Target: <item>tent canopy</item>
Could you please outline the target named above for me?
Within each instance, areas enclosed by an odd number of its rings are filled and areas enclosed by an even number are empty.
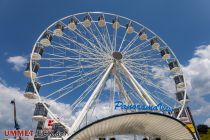
[[[193,140],[194,136],[189,129],[185,127],[185,124],[184,124],[180,121],[170,116],[158,113],[150,112],[138,112],[136,113],[131,113],[114,115],[97,121],[90,124],[79,130],[71,136],[70,135],[69,140],[71,139],[76,140],[83,140],[92,139],[105,136],[112,135],[123,135],[128,134],[144,135],[158,137],[162,139],[160,140]]]

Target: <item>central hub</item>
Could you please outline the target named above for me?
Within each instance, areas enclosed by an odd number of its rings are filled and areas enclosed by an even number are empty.
[[[121,60],[122,58],[122,54],[119,52],[113,52],[112,57],[113,55],[113,58],[117,60]]]

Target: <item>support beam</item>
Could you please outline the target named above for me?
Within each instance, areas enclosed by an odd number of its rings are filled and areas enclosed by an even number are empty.
[[[71,127],[69,135],[72,135],[78,128],[84,118],[92,104],[97,97],[101,89],[106,81],[107,78],[110,73],[110,72],[113,67],[113,63],[112,62],[108,68],[100,81],[90,97],[86,103],[82,110],[79,114]]]
[[[137,81],[133,76],[128,70],[123,63],[119,63],[119,64],[125,73],[128,78],[131,82],[136,90],[143,100],[147,105],[151,105],[151,104],[155,106],[157,105],[155,102],[146,91]]]
[[[114,77],[116,80],[116,82],[122,94],[125,98],[125,99],[128,104],[132,104],[133,103],[131,99],[124,88],[122,84],[118,75],[114,72],[113,73]]]

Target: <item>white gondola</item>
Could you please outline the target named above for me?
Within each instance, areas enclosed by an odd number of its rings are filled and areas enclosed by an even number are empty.
[[[182,104],[184,104],[184,100],[185,92],[184,91],[180,91],[176,93],[176,99]],[[185,103],[189,103],[190,100],[189,99],[187,95],[186,94],[186,98]]]
[[[47,118],[48,111],[47,110],[42,103],[38,102],[36,105],[36,106],[33,117],[32,116],[33,120],[38,121],[45,121]],[[45,104],[48,108],[50,106],[45,103]]]
[[[44,123],[46,122],[40,121],[37,123],[37,127],[36,130],[42,130],[44,126]]]
[[[51,44],[52,39],[52,35],[48,32],[45,32],[42,37],[40,41],[40,44],[46,47],[46,46],[50,46]]]
[[[98,24],[100,27],[104,27],[106,24],[105,19],[102,15],[100,16],[99,16],[98,20]]]
[[[32,82],[28,82],[27,85],[24,95],[24,97],[28,98],[29,99],[37,99],[38,97],[38,95],[36,93]],[[34,83],[38,92],[39,92],[41,86],[40,83],[39,83],[35,81]]]
[[[161,50],[160,53],[162,57],[162,59],[166,60],[170,58],[171,56],[168,48],[165,48]]]
[[[184,108],[179,118],[181,121],[188,121],[189,120],[186,112],[186,108]],[[174,117],[177,117],[181,109],[179,106],[178,108],[174,108]]]
[[[27,63],[27,66],[24,72],[24,74],[25,76],[33,79],[36,78],[37,74],[38,71],[40,67],[39,63],[38,63],[34,61],[33,63],[32,61],[32,71],[30,71],[30,63],[31,62]]]
[[[73,31],[75,31],[77,27],[76,28],[77,24],[77,20],[73,18],[71,18],[69,24],[68,23],[68,28]]]
[[[60,37],[63,35],[64,26],[60,23],[57,23],[55,26],[55,28],[53,32],[54,35]]]
[[[174,77],[174,79],[176,86],[177,89],[181,89],[185,87],[184,80],[184,79],[183,75],[178,75]]]
[[[154,38],[150,40],[151,45],[153,49],[159,50],[160,44],[158,43],[158,39],[156,38]]]
[[[44,137],[40,137],[39,133],[40,135],[41,131],[43,131],[45,122],[41,121],[40,120],[37,124],[36,130],[34,138],[34,140],[48,140],[48,136],[44,136],[46,137],[42,136]]]
[[[113,18],[112,24],[113,23],[112,27],[115,29],[118,29],[120,26],[119,20],[117,16],[114,20]]]
[[[176,73],[180,72],[180,68],[178,63],[177,60],[174,60],[168,63],[169,68],[172,72],[176,72]]]
[[[91,19],[88,15],[84,17],[83,24],[85,27],[90,27],[91,25]]]
[[[146,30],[142,30],[139,32],[139,36],[140,40],[144,41],[145,40],[149,37],[147,35],[145,31]]]
[[[44,50],[44,48],[39,44],[37,44],[34,51],[32,55],[32,60],[40,60],[43,54]]]
[[[63,136],[66,132],[67,134],[67,132],[64,126],[61,124],[57,122],[54,122],[52,125],[52,131],[54,135],[52,136],[50,136],[50,140],[62,140],[62,137],[61,137],[55,134],[63,134]]]
[[[133,24],[132,26],[132,22],[129,22],[126,26],[126,30],[128,34],[129,34],[133,33],[134,29]]]

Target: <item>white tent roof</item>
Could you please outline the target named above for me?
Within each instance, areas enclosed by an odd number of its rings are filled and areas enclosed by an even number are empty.
[[[101,137],[109,135],[131,134],[145,135],[144,134],[148,136],[157,136],[161,138],[161,140],[193,140],[193,134],[186,128],[184,124],[176,119],[169,116],[157,113],[141,112],[137,112],[139,113],[133,113],[116,115],[102,119],[91,124],[81,129],[71,136],[69,139],[78,140],[88,140],[88,139]]]

